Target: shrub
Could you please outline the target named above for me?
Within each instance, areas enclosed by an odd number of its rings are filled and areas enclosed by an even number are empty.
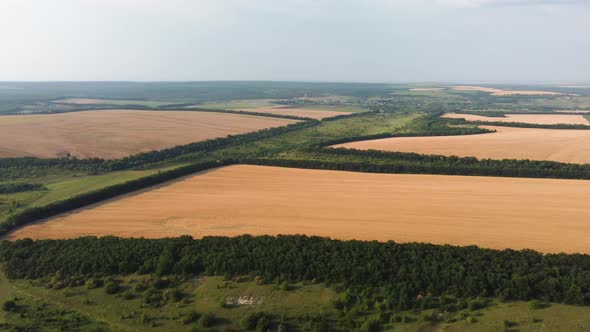
[[[546,308],[550,306],[548,303],[537,300],[533,300],[529,302],[529,308],[534,310],[537,309],[541,309]]]
[[[104,285],[104,281],[102,279],[98,278],[89,278],[85,283],[86,287],[89,289],[93,289],[101,287]]]
[[[375,319],[367,319],[363,324],[361,328],[363,331],[370,332],[377,332],[381,330],[381,325],[379,321]]]
[[[251,313],[247,314],[241,318],[240,322],[240,326],[245,330],[254,330],[256,327],[259,319],[265,316],[263,315],[266,315],[262,312],[258,312],[256,313]]]
[[[199,325],[204,328],[207,328],[212,326],[215,325],[216,321],[216,320],[215,316],[211,313],[207,313],[203,315],[202,315],[199,320]]]
[[[471,311],[473,311],[485,308],[487,305],[487,300],[482,298],[477,298],[468,302],[468,309]]]
[[[11,300],[8,300],[4,302],[2,306],[2,309],[7,312],[11,312],[16,310],[18,306],[17,306],[16,302]]]
[[[107,283],[105,287],[105,292],[108,294],[113,294],[117,293],[120,289],[119,285],[115,282],[110,281],[112,282]]]
[[[178,302],[184,297],[184,293],[179,289],[177,288],[173,288],[175,289],[169,289],[164,292],[164,297],[165,301]]]
[[[151,288],[144,292],[143,297],[143,302],[147,305],[153,307],[158,307],[162,305],[163,303],[163,299],[162,292],[156,289],[152,288]]]
[[[197,321],[198,320],[200,316],[196,311],[192,310],[183,318],[182,323],[186,325],[190,324]]]

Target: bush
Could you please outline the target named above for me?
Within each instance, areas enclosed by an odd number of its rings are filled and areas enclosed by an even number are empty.
[[[126,300],[131,300],[135,298],[136,297],[135,293],[134,293],[131,291],[127,291],[123,294],[123,298]]]
[[[256,313],[251,313],[247,314],[241,318],[240,322],[240,326],[245,330],[255,330],[259,320],[260,319],[266,315],[262,312],[258,312]]]
[[[477,298],[468,302],[468,309],[471,311],[473,311],[485,308],[487,305],[487,300],[482,298]]]
[[[541,309],[549,307],[551,305],[548,303],[537,300],[533,300],[529,302],[529,308],[533,310],[537,309]]]
[[[113,294],[117,293],[120,289],[119,285],[115,282],[110,282],[106,284],[105,288],[105,292],[108,294]]]
[[[191,311],[183,318],[182,323],[186,325],[190,324],[197,321],[198,320],[200,316],[195,310]]]
[[[184,294],[180,289],[176,288],[164,291],[164,300],[168,302],[178,302],[183,299],[184,295]]]
[[[199,325],[204,328],[207,328],[212,326],[215,325],[216,321],[216,320],[215,316],[211,313],[207,313],[207,314],[202,315],[199,320]]]
[[[16,302],[11,300],[8,300],[4,302],[2,306],[2,309],[7,312],[11,312],[16,310],[18,306],[17,306]]]
[[[361,328],[363,331],[370,332],[376,332],[381,330],[381,325],[379,321],[375,319],[367,319],[363,324]]]
[[[145,304],[152,307],[158,307],[162,305],[163,303],[163,299],[162,292],[156,289],[152,288],[151,288],[144,292],[143,296],[143,300],[144,304]]]
[[[98,278],[89,278],[85,283],[86,287],[89,289],[93,289],[101,287],[104,285],[104,281],[102,279]]]

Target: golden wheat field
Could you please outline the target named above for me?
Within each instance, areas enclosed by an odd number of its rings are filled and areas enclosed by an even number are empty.
[[[494,96],[500,96],[521,95],[562,95],[563,93],[548,91],[526,90],[507,90],[495,88],[476,86],[452,86],[451,89],[459,91],[476,91],[485,92],[489,93]]]
[[[0,157],[13,157],[32,156],[46,158],[69,155],[84,158],[96,157],[108,159],[118,158],[142,152],[157,150],[204,140],[249,132],[272,127],[282,126],[297,122],[292,120],[244,115],[207,112],[173,111],[104,110],[103,110],[55,114],[35,115],[16,115],[0,116]]]
[[[488,129],[495,130],[497,132],[474,135],[446,136],[411,137],[399,137],[360,141],[336,145],[333,147],[340,147],[365,150],[374,150],[408,152],[423,154],[450,155],[466,157],[472,157],[494,159],[516,159],[545,160],[572,163],[590,163],[590,130],[565,130],[526,128],[519,128],[492,126],[481,126]]]
[[[45,239],[70,238],[87,235],[159,238],[187,234],[197,238],[208,235],[233,236],[244,234],[302,234],[328,236],[333,238],[407,242],[419,241],[439,244],[472,245],[494,248],[530,248],[546,252],[590,252],[590,225],[587,221],[588,209],[585,197],[590,197],[590,182],[581,180],[530,179],[514,178],[425,175],[378,174],[240,165],[236,165],[208,171],[146,191],[129,195],[18,229],[7,236],[11,240],[23,238]]]
[[[590,123],[583,115],[557,114],[506,114],[505,117],[492,117],[469,114],[446,113],[441,116],[444,118],[457,118],[464,119],[468,121],[497,122],[512,122],[536,124],[545,124],[549,125],[562,124],[590,125]]]

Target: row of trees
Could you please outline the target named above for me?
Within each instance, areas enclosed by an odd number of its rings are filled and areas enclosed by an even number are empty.
[[[0,236],[19,226],[41,219],[51,217],[69,211],[137,190],[145,188],[187,175],[212,168],[229,165],[237,161],[232,160],[226,160],[222,161],[207,162],[188,165],[148,176],[88,192],[63,200],[41,206],[29,208],[11,215],[6,221],[0,224]]]
[[[498,297],[515,300],[538,300],[584,305],[590,304],[590,255],[542,254],[528,250],[523,251],[482,249],[474,246],[460,247],[413,243],[406,244],[333,240],[325,238],[301,236],[255,237],[245,235],[233,238],[211,237],[195,240],[188,236],[164,239],[126,239],[111,237],[98,238],[88,237],[69,240],[21,240],[14,242],[3,241],[0,245],[0,259],[5,265],[8,276],[12,278],[39,278],[58,273],[62,276],[81,275],[104,275],[142,273],[185,275],[223,275],[228,276],[251,275],[268,280],[309,281],[313,280],[340,284],[358,294],[376,287],[382,290],[383,295],[400,310],[411,308],[427,296],[433,303],[444,301],[444,297],[466,298],[485,297]]]
[[[47,189],[42,184],[34,183],[0,183],[0,194],[9,194],[28,191],[40,190]]]

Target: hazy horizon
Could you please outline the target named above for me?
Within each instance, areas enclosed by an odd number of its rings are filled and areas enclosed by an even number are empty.
[[[0,82],[88,81],[171,82],[200,81],[264,81],[392,83],[583,84],[590,82],[590,70],[587,59],[590,48],[587,36],[590,32],[590,0],[400,0],[334,1],[288,0],[279,2],[268,0],[53,0],[3,0],[0,4],[0,28],[4,51],[0,58]]]

